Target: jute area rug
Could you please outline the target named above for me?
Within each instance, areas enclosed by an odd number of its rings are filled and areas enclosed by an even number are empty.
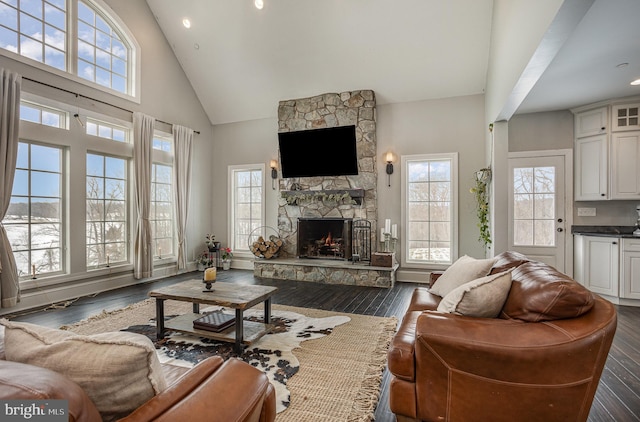
[[[372,421],[379,397],[382,372],[386,363],[386,351],[397,324],[396,318],[385,318],[341,313],[280,305],[272,305],[272,321],[276,326],[274,334],[268,334],[246,349],[241,358],[265,372],[276,388],[278,413],[276,418],[278,422],[352,421]],[[163,341],[155,340],[155,300],[148,299],[122,309],[103,313],[63,328],[77,333],[86,335],[109,331],[124,330],[145,334],[155,343],[161,361],[184,366],[192,366],[199,361],[214,354],[227,358],[234,356],[232,345],[173,332]],[[165,317],[192,312],[190,303],[167,300],[165,304]],[[261,305],[245,312],[245,317],[260,319],[262,315]],[[209,307],[200,309],[204,312],[220,308]],[[285,331],[293,331],[294,335],[286,336]]]

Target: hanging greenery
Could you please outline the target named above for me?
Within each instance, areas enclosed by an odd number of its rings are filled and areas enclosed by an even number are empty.
[[[283,194],[286,200],[288,205],[298,205],[305,202],[313,201],[341,202],[347,204],[356,204],[355,199],[354,201],[349,193],[350,192],[328,193],[320,191],[316,192],[306,191],[308,192],[300,192]]]
[[[492,243],[488,217],[489,215],[489,194],[488,187],[492,173],[490,168],[483,168],[475,173],[475,186],[470,189],[470,191],[474,196],[476,203],[476,208],[478,220],[479,220],[477,225],[480,230],[479,240],[486,249]]]

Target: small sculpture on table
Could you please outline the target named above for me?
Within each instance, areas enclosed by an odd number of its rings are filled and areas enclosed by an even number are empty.
[[[214,267],[206,268],[203,274],[203,283],[205,283],[205,287],[207,289],[202,291],[204,292],[213,292],[212,286],[214,282],[215,284],[217,272],[215,265]]]

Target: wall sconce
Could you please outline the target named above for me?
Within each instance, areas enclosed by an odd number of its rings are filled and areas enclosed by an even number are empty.
[[[388,184],[389,188],[391,186],[390,182],[391,178],[391,173],[392,175],[394,170],[393,168],[394,154],[390,151],[385,154],[386,168],[386,172],[388,176]]]
[[[272,189],[274,190],[276,189],[275,184],[276,179],[278,178],[277,165],[277,161],[272,159],[271,161],[270,159],[271,176],[272,180]]]

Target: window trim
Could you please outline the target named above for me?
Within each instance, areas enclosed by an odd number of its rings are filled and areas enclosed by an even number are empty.
[[[235,222],[234,217],[235,205],[235,185],[233,176],[235,171],[259,171],[262,173],[261,196],[261,206],[260,217],[262,222],[261,226],[265,227],[266,210],[265,201],[266,196],[265,192],[266,180],[265,182],[266,168],[265,163],[256,163],[258,164],[228,165],[227,187],[228,185],[228,213],[227,244],[232,250],[235,257],[255,257],[250,251],[248,245],[243,245],[241,250],[235,243],[235,234],[234,230]]]
[[[127,26],[117,13],[102,0],[84,0],[93,6],[97,11],[105,16],[116,25],[119,32],[130,47],[128,58],[130,62],[130,74],[128,78],[128,93],[123,93],[101,85],[83,78],[77,75],[77,41],[78,37],[77,24],[77,0],[67,0],[67,13],[66,20],[68,28],[67,33],[67,45],[66,58],[67,70],[64,71],[6,49],[0,48],[0,56],[5,56],[43,71],[48,72],[105,93],[136,103],[141,104],[140,88],[141,74],[141,49],[131,30]]]
[[[413,162],[420,161],[451,160],[451,200],[452,204],[451,217],[451,263],[458,259],[459,243],[458,233],[459,231],[459,201],[458,152],[454,153],[438,153],[407,155],[401,156],[401,219],[403,231],[401,235],[402,240],[401,255],[402,267],[407,268],[427,269],[442,270],[447,268],[450,264],[430,262],[420,263],[413,261],[408,261],[408,250],[407,243],[409,238],[408,233],[408,208],[407,204],[408,198],[408,165]]]

